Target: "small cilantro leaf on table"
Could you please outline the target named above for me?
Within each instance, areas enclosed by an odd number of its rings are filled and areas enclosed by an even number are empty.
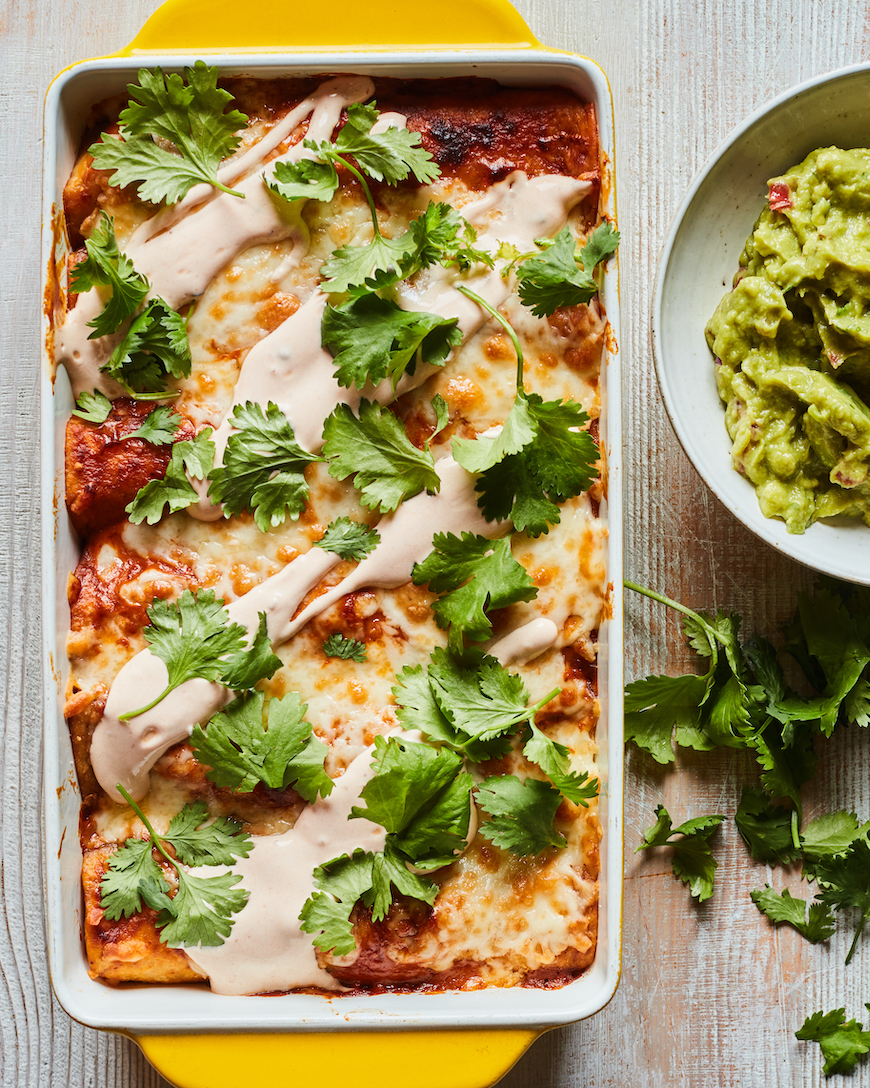
[[[99,424],[105,422],[112,410],[112,401],[99,390],[92,392],[82,392],[77,399],[73,415],[87,421]]]
[[[335,376],[340,386],[362,388],[367,384],[377,385],[389,376],[394,391],[404,373],[414,373],[418,364],[443,365],[452,349],[460,343],[462,338],[455,319],[443,318],[431,313],[404,310],[395,303],[372,294],[356,298],[337,306],[327,305],[322,322],[322,346],[333,355],[336,366]]]
[[[226,517],[250,510],[258,527],[264,532],[283,523],[287,515],[296,520],[305,508],[310,491],[303,472],[310,463],[323,460],[318,456],[307,452],[298,445],[291,424],[275,403],[269,402],[265,409],[258,403],[250,401],[235,407],[229,421],[234,429],[227,441],[222,464],[214,468],[210,475],[209,497],[215,504],[222,504]]]
[[[568,841],[555,827],[555,816],[561,801],[561,793],[548,783],[530,777],[523,781],[513,775],[487,777],[476,789],[476,800],[479,807],[491,816],[490,820],[481,822],[478,833],[495,845],[521,856],[536,855],[551,847],[563,848]]]
[[[837,1073],[848,1073],[853,1070],[862,1056],[870,1052],[870,1031],[865,1031],[861,1022],[854,1020],[845,1021],[845,1008],[839,1008],[826,1013],[819,1011],[806,1018],[803,1026],[794,1033],[797,1039],[804,1041],[814,1041],[819,1043],[825,1060],[823,1071],[827,1077]]]
[[[451,533],[436,533],[433,539],[433,550],[427,558],[413,567],[412,578],[414,585],[428,584],[431,590],[440,595],[432,606],[438,626],[449,631],[449,648],[459,658],[465,651],[465,638],[479,643],[492,636],[492,625],[487,611],[534,599],[538,591],[525,569],[511,554],[509,537],[494,541],[485,537],[463,532],[460,538]]]
[[[165,76],[161,68],[139,70],[139,83],[127,85],[132,98],[119,117],[121,140],[105,135],[88,149],[97,168],[113,170],[109,184],[123,186],[137,183],[140,198],[155,203],[174,203],[181,199],[195,183],[204,182],[235,196],[244,195],[226,187],[217,179],[217,167],[240,145],[238,131],[247,124],[247,116],[237,110],[225,111],[233,96],[217,86],[218,69],[198,60],[193,67],[184,67],[184,79],[175,72]],[[160,145],[156,139],[166,140],[174,146],[175,153]]]
[[[129,838],[111,857],[100,886],[101,905],[108,920],[127,918],[143,909],[143,904],[159,912],[155,921],[162,942],[172,947],[221,945],[233,926],[232,916],[244,907],[249,894],[237,885],[242,878],[237,874],[227,873],[209,877],[196,876],[186,871],[183,865],[231,865],[236,858],[248,856],[253,846],[249,835],[240,832],[240,824],[226,816],[207,825],[208,807],[201,801],[188,804],[173,818],[165,835],[159,835],[120,783],[117,788],[148,832],[149,839]],[[153,855],[155,850],[175,869],[177,886],[174,897],[169,896],[170,886]]]
[[[606,220],[595,228],[579,252],[573,234],[567,224],[547,246],[542,255],[525,259],[517,271],[518,289],[521,301],[538,317],[552,315],[557,308],[589,302],[599,290],[592,273],[596,265],[614,253],[619,243],[619,235]],[[578,267],[578,258],[583,266]]]
[[[139,428],[124,437],[125,439],[134,438],[139,438],[159,446],[172,443],[182,424],[181,418],[170,406],[160,405],[148,414]]]
[[[166,393],[168,377],[181,378],[190,377],[191,359],[185,319],[173,310],[160,298],[154,298],[131,322],[123,339],[114,349],[107,363],[101,366],[101,370],[124,387],[131,396],[147,393]]]
[[[133,315],[148,293],[149,285],[145,277],[135,271],[132,261],[122,253],[118,246],[114,230],[114,220],[104,212],[85,243],[87,258],[73,269],[70,280],[70,292],[82,293],[94,288],[111,287],[111,294],[102,311],[87,324],[93,329],[89,340],[116,332],[127,318]]]
[[[165,474],[162,478],[151,480],[141,488],[126,508],[130,521],[135,525],[145,521],[149,524],[155,524],[162,519],[165,509],[170,514],[183,510],[199,501],[199,496],[188,477],[203,479],[211,468],[215,447],[210,438],[212,432],[207,426],[192,439],[174,443]]]
[[[264,721],[264,698],[263,692],[253,691],[236,699],[223,710],[212,716],[205,729],[197,723],[190,738],[194,753],[201,762],[208,764],[207,778],[218,786],[230,788],[236,792],[251,792],[259,782],[272,789],[282,789],[292,786],[308,803],[314,803],[318,795],[325,797],[331,793],[334,784],[324,770],[324,759],[328,750],[327,745],[314,735],[310,724],[304,717],[308,707],[295,692],[280,698],[273,698],[268,702],[267,725]]]
[[[762,889],[755,889],[750,892],[750,897],[757,907],[763,913],[774,923],[787,923],[813,944],[829,939],[836,927],[832,913],[827,905],[819,903],[810,904],[808,915],[806,901],[793,897],[786,887],[781,894],[774,891],[768,884]]]
[[[237,654],[248,652],[250,638],[244,626],[231,620],[222,600],[215,598],[214,590],[200,590],[196,595],[186,589],[174,604],[161,599],[155,600],[146,612],[151,624],[142,631],[151,651],[167,665],[167,687],[145,706],[121,715],[122,720],[129,720],[152,708],[173,690],[189,679],[198,678],[230,685],[231,674],[241,668]],[[245,677],[252,684],[271,676],[280,664],[278,657],[256,653],[254,657],[261,667],[258,672]],[[262,613],[257,636],[265,629]]]
[[[341,559],[360,562],[376,547],[380,540],[377,530],[362,523],[352,521],[349,517],[344,516],[336,519],[328,525],[322,538],[315,542],[316,546],[338,555]]]
[[[754,860],[787,865],[800,857],[802,851],[793,843],[791,810],[773,804],[763,790],[744,786],[735,818],[735,822],[742,837],[749,847]]]
[[[323,651],[326,656],[346,660],[352,660],[358,663],[364,663],[367,659],[366,644],[354,638],[344,636],[339,633],[334,633],[323,642]]]
[[[701,903],[709,899],[713,892],[714,875],[717,864],[712,855],[709,839],[727,817],[718,814],[694,818],[686,821],[678,827],[673,828],[670,816],[664,806],[659,804],[656,809],[656,822],[647,830],[637,852],[653,847],[666,846],[673,848],[672,867],[675,875],[689,886],[691,895]]]
[[[396,509],[400,503],[424,490],[436,493],[440,488],[440,482],[431,453],[413,446],[400,422],[393,414],[376,403],[362,400],[359,406],[359,416],[355,416],[347,405],[339,405],[328,418],[324,426],[324,454],[329,462],[329,474],[340,481],[354,474],[354,484],[361,492],[360,502],[366,507],[388,513]]]

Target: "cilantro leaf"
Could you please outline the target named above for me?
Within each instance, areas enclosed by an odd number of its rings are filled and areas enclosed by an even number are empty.
[[[870,829],[870,822],[860,825],[855,814],[843,810],[835,812],[823,814],[810,822],[801,834],[801,843],[805,860],[811,863],[823,858],[835,857],[846,853],[858,838],[866,838]]]
[[[856,949],[863,928],[870,915],[870,844],[864,836],[854,841],[847,852],[833,857],[821,858],[813,863],[812,870],[819,884],[816,899],[828,907],[839,911],[849,908],[857,908],[861,914],[853,941],[846,958],[846,964],[850,963]]]
[[[329,474],[341,480],[355,474],[354,484],[361,492],[360,500],[365,507],[379,509],[381,513],[391,512],[403,501],[424,490],[436,493],[440,488],[440,482],[431,453],[412,446],[403,427],[393,414],[376,403],[361,400],[357,418],[346,404],[339,405],[328,418],[324,426],[324,453],[329,462]]]
[[[357,849],[350,855],[343,855],[314,870],[314,878],[317,889],[305,903],[299,916],[302,930],[314,936],[314,945],[337,955],[345,955],[356,949],[350,917],[356,903],[373,885],[373,853]]]
[[[184,378],[190,376],[191,358],[185,319],[173,310],[161,298],[155,298],[131,322],[123,339],[114,349],[107,363],[100,369],[119,383],[132,395],[144,392],[165,392],[167,377]]]
[[[328,525],[323,537],[316,542],[316,546],[338,555],[345,560],[361,561],[376,547],[380,540],[380,536],[376,530],[364,524],[352,521],[349,517],[340,517]]]
[[[124,321],[134,313],[149,291],[148,281],[134,269],[132,262],[119,250],[114,231],[114,220],[102,211],[101,216],[90,237],[84,240],[88,258],[73,269],[70,285],[71,293],[81,293],[96,287],[110,287],[111,294],[103,309],[88,325],[94,329],[89,338],[93,339],[116,332]]]
[[[595,265],[615,251],[619,240],[619,234],[605,221],[596,228],[579,254],[583,267],[577,267],[576,240],[567,224],[552,241],[541,256],[528,259],[517,270],[518,289],[521,300],[538,317],[550,316],[557,308],[589,302],[599,290],[592,274]]]
[[[223,684],[233,690],[246,690],[254,687],[260,680],[270,678],[282,665],[281,659],[274,654],[268,632],[265,612],[259,612],[258,617],[258,627],[248,645],[227,656],[221,678]]]
[[[479,825],[479,833],[495,845],[522,856],[536,855],[551,847],[563,848],[568,840],[555,828],[554,819],[561,801],[561,794],[549,784],[529,777],[523,783],[514,775],[488,777],[476,788],[476,803],[493,818]]]
[[[589,418],[580,405],[573,401],[545,401],[537,394],[520,392],[505,424],[506,438],[500,435],[493,439],[455,439],[452,446],[455,459],[469,471],[481,473],[475,489],[480,493],[479,505],[488,521],[511,518],[516,529],[535,536],[548,532],[549,524],[559,523],[558,504],[588,489],[597,475],[598,447],[588,430],[583,429]]]
[[[142,811],[120,783],[117,788],[149,833],[148,840],[130,839],[114,854],[101,884],[101,904],[110,921],[141,911],[143,902],[159,912],[155,924],[161,930],[160,939],[171,947],[221,944],[232,928],[232,916],[244,907],[249,893],[236,886],[242,877],[231,873],[207,877],[194,876],[182,868],[182,863],[202,865],[231,864],[236,857],[247,857],[252,847],[250,836],[238,832],[240,825],[230,818],[223,818],[201,827],[208,814],[207,806],[201,801],[186,805],[172,820],[165,836],[158,835]],[[153,856],[154,849],[176,870],[177,886],[175,897],[169,898],[170,887]],[[174,848],[176,857],[166,851],[167,842]]]
[[[173,817],[164,838],[172,844],[178,858],[183,864],[191,866],[218,865],[231,865],[236,857],[248,857],[253,844],[248,836],[239,834],[242,825],[230,817],[223,817],[200,827],[209,817],[206,801],[199,800],[185,805],[181,812]]]
[[[134,525],[146,520],[148,524],[156,524],[163,516],[165,507],[170,515],[198,502],[199,496],[188,478],[203,479],[213,463],[215,445],[210,440],[211,428],[206,427],[192,439],[174,443],[165,475],[161,478],[152,480],[143,486],[126,508],[130,520]]]
[[[279,161],[275,165],[273,179],[267,182],[269,189],[284,200],[290,202],[301,199],[312,199],[327,202],[332,199],[339,185],[338,174],[333,164],[317,162],[307,159],[292,163]]]
[[[283,789],[292,785],[306,801],[313,804],[319,794],[326,798],[334,786],[323,766],[328,746],[313,735],[311,724],[304,718],[307,708],[296,692],[270,700],[268,706],[268,728],[264,728],[264,694],[254,691],[235,700],[209,720],[206,731],[198,724],[194,728],[190,738],[194,754],[211,768],[206,777],[218,786],[230,788],[237,792],[251,792],[259,782],[272,789]]]
[[[264,532],[283,523],[288,512],[294,521],[305,508],[310,490],[303,473],[308,464],[323,459],[302,449],[298,444],[291,424],[275,403],[269,402],[264,412],[260,404],[250,401],[235,407],[230,420],[234,430],[228,439],[222,464],[213,469],[208,493],[213,502],[222,504],[226,517],[238,514],[247,509],[252,511],[257,526]]]
[[[429,584],[430,589],[440,597],[432,606],[438,626],[449,631],[449,645],[452,653],[461,657],[465,648],[464,637],[477,642],[489,639],[493,630],[487,611],[531,600],[537,596],[537,589],[525,569],[511,554],[509,537],[494,541],[485,537],[463,532],[461,538],[451,533],[436,533],[433,539],[433,550],[423,562],[413,565],[412,578],[414,585]]]
[[[354,385],[361,389],[368,383],[376,386],[388,376],[394,391],[404,372],[414,373],[417,364],[443,365],[452,348],[458,345],[462,338],[455,319],[447,319],[431,313],[406,311],[393,302],[374,295],[366,295],[337,306],[326,306],[322,322],[322,345],[333,355],[336,365],[335,377],[339,384],[347,387]]]
[[[495,261],[488,251],[475,249],[476,231],[451,205],[441,202],[430,202],[424,212],[409,224],[409,229],[415,244],[414,261],[413,266],[405,270],[405,279],[421,268],[427,268],[434,264],[451,265],[467,270],[472,264],[482,264],[492,267]]]
[[[372,129],[379,116],[375,101],[364,104],[352,104],[347,108],[348,119],[337,135],[334,144],[315,145],[306,140],[306,146],[314,149],[328,161],[343,161],[344,156],[352,156],[361,170],[376,180],[395,185],[412,175],[420,183],[428,183],[439,177],[439,170],[431,155],[423,148],[420,133],[392,126],[376,134]]]
[[[126,721],[152,708],[170,692],[188,679],[200,678],[229,685],[230,674],[239,668],[238,653],[247,652],[248,634],[242,624],[231,622],[222,600],[216,600],[214,590],[201,590],[195,595],[186,589],[174,604],[158,598],[149,608],[147,613],[151,622],[143,633],[153,654],[163,660],[167,667],[168,679],[166,688],[146,706],[120,716]],[[266,670],[257,680],[271,674],[276,668],[275,661],[256,654],[255,659],[264,663]]]
[[[112,401],[98,390],[93,392],[82,392],[76,402],[76,408],[72,414],[87,421],[99,424],[105,422],[112,410]]]
[[[353,638],[343,636],[339,633],[335,633],[327,638],[323,644],[324,654],[328,657],[333,657],[345,660],[352,660],[359,663],[367,661],[367,652],[365,643]]]
[[[378,228],[376,213],[372,211],[375,233],[371,242],[361,245],[348,245],[336,250],[323,264],[320,271],[324,280],[323,289],[330,293],[345,293],[369,284],[373,287],[381,287],[405,278],[405,269],[414,250],[414,239],[408,230],[394,239],[384,237]]]
[[[817,903],[810,905],[808,917],[806,909],[807,905],[804,900],[793,898],[787,888],[779,895],[768,885],[763,889],[755,889],[750,892],[750,897],[760,911],[776,924],[785,922],[792,926],[808,940],[814,944],[829,939],[835,930],[834,918],[827,906]]]
[[[210,877],[193,876],[179,867],[177,894],[164,907],[156,919],[156,925],[161,928],[160,939],[171,947],[188,946],[219,946],[232,930],[232,915],[239,912],[246,904],[250,893],[236,886],[242,878],[239,874],[227,873]]]
[[[182,424],[181,418],[169,406],[159,405],[151,412],[146,417],[141,426],[124,438],[139,438],[150,442],[155,445],[165,445],[171,443]]]
[[[713,892],[714,875],[717,864],[713,858],[709,839],[726,817],[720,814],[693,818],[673,829],[668,811],[661,804],[656,807],[656,822],[647,830],[641,843],[636,852],[653,847],[668,846],[673,848],[672,867],[675,875],[689,885],[691,895],[701,903],[710,898]]]
[[[562,794],[576,805],[588,807],[588,800],[598,795],[599,783],[598,778],[590,780],[587,772],[575,773],[570,771],[569,750],[543,733],[532,721],[528,725],[529,736],[523,749],[525,757],[539,766]]]
[[[195,65],[184,69],[184,79],[175,72],[165,77],[161,68],[139,70],[139,84],[127,85],[132,98],[120,116],[121,141],[106,135],[89,149],[97,168],[114,170],[109,184],[124,186],[137,182],[140,198],[156,203],[179,201],[196,182],[205,182],[233,195],[242,196],[217,180],[218,164],[236,149],[240,141],[237,131],[246,125],[247,117],[238,110],[224,111],[234,96],[217,87],[218,69],[198,60]],[[177,153],[171,152],[155,141],[154,137],[171,142]]]
[[[735,818],[735,822],[742,837],[749,847],[752,857],[758,861],[772,862],[786,865],[798,858],[801,852],[794,844],[792,836],[792,815],[789,810],[772,804],[766,794],[760,789],[744,787]]]
[[[143,909],[143,903],[157,910],[163,909],[168,899],[169,885],[164,876],[163,871],[153,857],[153,845],[150,839],[129,838],[111,857],[100,885],[101,904],[106,918],[110,921],[127,918]]]
[[[708,685],[705,677],[690,674],[678,677],[652,676],[629,683],[625,690],[625,736],[661,764],[673,763],[674,755],[671,739],[675,727],[691,737],[699,731],[700,709],[706,697]],[[706,747],[713,747],[708,741]]]
[[[864,1031],[861,1022],[845,1019],[845,1008],[837,1008],[828,1013],[819,1011],[806,1018],[805,1023],[794,1034],[800,1040],[819,1042],[825,1062],[822,1070],[827,1077],[837,1073],[848,1073],[853,1070],[861,1056],[870,1052],[870,1031]]]

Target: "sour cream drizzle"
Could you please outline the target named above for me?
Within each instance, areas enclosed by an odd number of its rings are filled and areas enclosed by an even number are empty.
[[[362,389],[341,387],[335,379],[333,357],[321,345],[321,323],[327,296],[318,291],[294,314],[252,348],[244,360],[234,393],[233,407],[251,401],[264,405],[273,401],[290,420],[299,444],[315,453],[322,445],[322,427],[328,415],[339,403],[355,409],[363,397],[384,404],[423,383],[436,369],[419,365],[413,375],[404,375],[395,393],[389,381]],[[553,235],[564,225],[569,211],[590,191],[590,183],[557,175],[529,178],[519,170],[491,188],[486,196],[462,207],[462,214],[478,231],[477,246],[495,252],[499,242],[509,242],[524,252],[532,248],[535,238]],[[490,317],[482,308],[455,289],[458,282],[468,286],[496,308],[511,294],[511,281],[502,277],[499,268],[469,274],[436,265],[397,287],[396,300],[405,310],[426,311],[457,320],[464,342]],[[188,511],[200,520],[216,520],[221,513],[206,496],[208,484],[193,482],[202,499]],[[232,427],[227,416],[212,436],[216,444],[216,464],[220,464]]]
[[[329,990],[342,990],[341,984],[318,964],[312,936],[302,931],[298,917],[304,904],[315,890],[313,874],[316,867],[357,848],[375,852],[384,849],[386,829],[365,819],[348,819],[352,806],[360,804],[360,793],[372,776],[373,747],[354,758],[343,775],[335,780],[331,795],[303,809],[293,829],[278,835],[254,837],[254,847],[248,857],[237,861],[230,870],[242,876],[241,885],[250,893],[248,902],[235,919],[231,933],[222,946],[185,948],[186,955],[209,979],[212,991],[228,996],[287,990],[311,985]],[[214,875],[218,870],[213,867],[191,870],[201,876]]]
[[[299,141],[286,153],[250,174],[235,187],[246,195],[244,200],[207,187],[214,196],[197,186],[177,205],[157,214],[134,232],[124,250],[151,285],[151,296],[161,296],[173,309],[202,294],[213,278],[238,253],[256,243],[304,237],[298,202],[288,207],[271,196],[263,177],[278,160],[290,162],[313,156]],[[235,162],[226,165],[227,176],[234,179],[266,156],[310,114],[307,138],[318,140],[329,139],[345,106],[371,97],[375,87],[368,77],[350,76],[328,81],[284,118],[282,122]],[[104,302],[97,288],[79,296],[76,307],[67,314],[57,338],[57,361],[67,368],[76,397],[81,391],[97,389],[112,397],[123,395],[124,390],[100,371],[123,334],[89,340],[89,322],[101,311]]]
[[[491,645],[487,652],[505,666],[512,664],[526,664],[555,644],[560,634],[560,629],[553,620],[545,617],[539,617],[515,629]]]
[[[442,485],[438,495],[418,494],[379,522],[380,543],[349,575],[294,616],[302,600],[339,561],[338,556],[315,547],[227,607],[230,617],[254,633],[260,611],[266,614],[269,637],[276,647],[293,636],[308,622],[350,592],[362,587],[393,588],[409,582],[412,568],[430,553],[435,532],[472,532],[492,538],[509,529],[509,522],[487,522],[478,507],[473,478],[448,455],[435,464]],[[148,792],[150,768],[164,751],[190,734],[195,723],[204,722],[233,696],[221,685],[198,679],[186,681],[150,710],[125,722],[118,716],[147,704],[167,686],[167,666],[146,648],[131,659],[119,673],[111,687],[102,718],[94,731],[90,755],[94,772],[103,789],[117,802],[123,800],[115,787],[120,782],[137,801]]]

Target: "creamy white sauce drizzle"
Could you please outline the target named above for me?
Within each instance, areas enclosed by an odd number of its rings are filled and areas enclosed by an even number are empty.
[[[560,634],[560,629],[553,620],[545,617],[539,617],[515,629],[491,645],[487,652],[505,666],[512,664],[526,664],[555,644]]]
[[[372,776],[373,747],[368,749],[356,758],[335,782],[331,796],[305,808],[293,828],[283,834],[253,838],[254,846],[248,858],[238,860],[230,870],[242,876],[241,885],[250,893],[248,902],[235,918],[232,930],[223,946],[186,948],[186,955],[209,979],[212,990],[226,996],[289,990],[297,987],[314,986],[329,990],[342,990],[341,984],[318,964],[312,936],[303,932],[298,918],[304,904],[314,891],[313,871],[320,865],[359,848],[376,853],[384,848],[386,829],[365,819],[348,819],[352,806],[360,804],[360,793]],[[198,875],[209,876],[227,869],[212,867],[191,870]]]
[[[505,533],[509,522],[488,523],[478,507],[473,477],[447,455],[435,464],[442,485],[438,495],[418,494],[379,522],[380,543],[349,575],[293,617],[302,600],[339,561],[338,556],[315,547],[227,607],[230,617],[254,633],[260,612],[265,612],[270,640],[276,646],[288,640],[308,622],[350,592],[363,587],[394,588],[409,582],[414,564],[427,558],[436,532],[470,532],[492,537]],[[113,682],[102,719],[94,731],[89,757],[100,785],[116,801],[123,800],[115,787],[120,782],[137,801],[148,791],[148,774],[155,761],[171,745],[187,737],[196,723],[203,722],[233,697],[223,686],[198,679],[185,682],[150,710],[125,722],[118,716],[147,704],[163,690],[167,681],[166,666],[147,649],[130,659]]]
[[[239,182],[236,188],[245,194],[245,200],[207,187],[214,195],[203,204],[201,194],[190,193],[178,207],[168,209],[132,233],[124,252],[151,284],[151,296],[161,296],[173,309],[200,295],[220,270],[240,251],[256,243],[293,237],[299,244],[306,236],[300,217],[301,201],[288,206],[273,197],[264,183],[264,175],[278,161],[294,162],[313,155],[300,141],[287,152]],[[100,312],[104,303],[97,288],[79,296],[76,307],[68,313],[57,337],[57,361],[67,368],[76,397],[83,390],[99,389],[112,398],[122,395],[124,390],[100,371],[124,333],[89,340],[88,322]],[[345,106],[369,98],[375,89],[369,77],[340,77],[324,84],[285,118],[279,135],[271,132],[228,169],[234,178],[266,156],[310,114],[307,139],[328,140]]]
[[[251,349],[243,363],[234,394],[233,405],[274,402],[292,423],[298,443],[313,453],[321,448],[323,423],[337,404],[346,404],[355,409],[363,397],[385,404],[423,383],[437,368],[419,365],[413,374],[403,376],[395,392],[387,379],[376,387],[344,388],[334,379],[334,359],[321,345],[320,325],[327,297],[319,290],[295,313]],[[565,223],[569,210],[590,191],[590,183],[557,175],[529,178],[519,170],[491,188],[485,197],[463,206],[462,213],[478,230],[477,246],[494,252],[502,240],[524,251],[532,249],[535,238],[555,234]],[[512,281],[502,277],[499,268],[468,273],[436,265],[418,274],[413,281],[397,285],[396,301],[408,311],[426,311],[457,320],[464,342],[489,319],[488,313],[456,289],[456,284],[465,284],[496,308],[511,294]],[[205,495],[207,484],[193,482],[202,498],[189,512],[202,520],[215,520],[220,514]],[[233,429],[226,417],[213,436],[217,446],[215,464],[220,464],[226,442]]]

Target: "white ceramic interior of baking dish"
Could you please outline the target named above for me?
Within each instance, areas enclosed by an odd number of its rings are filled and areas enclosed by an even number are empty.
[[[619,329],[617,263],[610,262],[601,292],[613,334],[603,377],[605,408],[600,432],[608,463],[609,574],[613,613],[602,631],[599,669],[602,711],[598,734],[602,783],[600,814],[603,830],[598,949],[594,964],[578,981],[558,990],[499,988],[467,993],[403,994],[331,998],[308,995],[273,997],[230,997],[215,995],[203,986],[108,986],[89,978],[81,937],[80,853],[78,827],[80,799],[62,707],[67,671],[65,644],[68,630],[67,581],[80,553],[66,517],[63,496],[63,445],[65,425],[74,406],[65,372],[53,376],[53,363],[44,350],[42,371],[43,511],[43,594],[45,677],[45,826],[49,956],[53,985],[68,1014],[89,1025],[147,1032],[372,1030],[389,1028],[504,1027],[542,1028],[575,1021],[598,1011],[611,997],[619,980],[623,797],[620,392],[618,357]],[[225,75],[250,74],[265,77],[349,72],[406,77],[484,76],[512,85],[565,85],[596,105],[605,164],[605,214],[615,219],[613,171],[613,122],[610,92],[604,74],[592,61],[542,50],[463,52],[280,55],[208,55]],[[142,65],[178,71],[197,56],[149,54],[145,56],[87,61],[64,71],[51,86],[46,100],[43,265],[48,270],[53,250],[52,211],[61,206],[62,187],[72,168],[91,105],[124,89]]]

